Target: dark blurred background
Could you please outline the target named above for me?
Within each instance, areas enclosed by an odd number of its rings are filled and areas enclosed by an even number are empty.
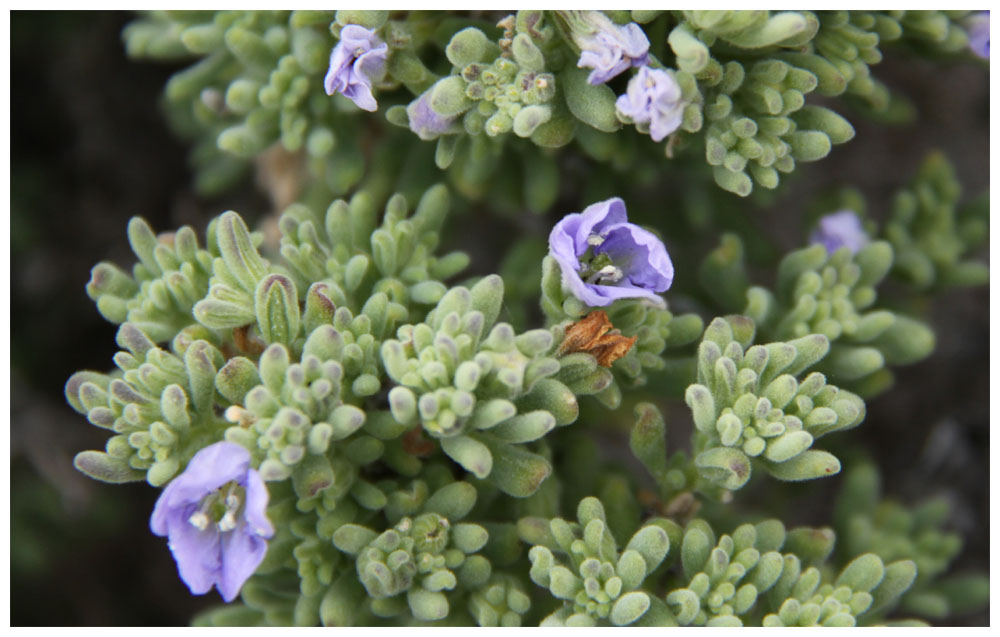
[[[72,456],[84,449],[103,449],[108,433],[92,426],[67,405],[61,387],[76,369],[111,369],[117,327],[104,321],[84,291],[91,267],[105,258],[130,269],[134,259],[125,236],[126,221],[135,214],[145,217],[158,232],[191,223],[201,236],[209,218],[227,209],[264,211],[265,198],[258,196],[250,179],[231,197],[209,202],[193,194],[186,147],[170,133],[157,103],[167,77],[182,67],[128,62],[119,33],[132,17],[126,12],[13,12],[11,16],[12,362],[11,501],[11,621],[13,625],[185,625],[199,608],[218,602],[217,598],[191,596],[182,583],[163,538],[152,536],[147,523],[158,492],[141,483],[113,487],[93,481],[73,469]]]
[[[182,66],[127,62],[119,35],[130,14],[115,12],[12,12],[11,17],[11,247],[12,258],[11,465],[11,624],[16,625],[182,625],[199,609],[218,603],[217,596],[192,597],[178,577],[164,540],[149,533],[148,518],[158,493],[143,483],[121,486],[99,484],[74,471],[71,458],[80,450],[103,448],[107,433],[90,425],[64,402],[63,383],[77,369],[111,369],[116,327],[103,321],[84,291],[91,266],[106,258],[128,268],[134,260],[124,235],[128,218],[142,214],[158,232],[190,223],[201,235],[208,218],[233,208],[254,219],[269,207],[250,179],[227,197],[208,201],[193,193],[185,146],[170,134],[157,104],[166,79]],[[930,306],[939,344],[932,358],[899,371],[896,389],[870,402],[866,425],[850,433],[879,464],[887,493],[910,504],[934,494],[946,494],[953,506],[952,529],[965,536],[965,546],[952,571],[988,570],[989,539],[988,506],[988,288],[951,291]],[[956,165],[967,196],[977,194],[988,186],[988,73],[973,65],[935,63],[891,55],[875,70],[878,77],[913,100],[921,114],[914,125],[891,129],[844,112],[855,125],[858,136],[817,164],[798,167],[799,177],[760,218],[760,223],[780,225],[790,206],[799,207],[815,189],[841,181],[857,185],[868,196],[870,215],[884,217],[893,190],[908,182],[928,149],[941,147]],[[988,612],[948,619],[950,625],[988,625]],[[836,478],[824,481],[821,492],[834,496],[839,482]],[[816,503],[816,490],[802,495]]]

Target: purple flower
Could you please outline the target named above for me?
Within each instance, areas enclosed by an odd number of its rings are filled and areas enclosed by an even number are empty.
[[[966,24],[969,40],[969,48],[978,56],[985,59],[989,59],[990,37],[990,26],[989,22],[990,18],[990,11],[984,11],[977,13],[968,19]]]
[[[578,23],[583,27],[574,31],[574,39],[581,49],[581,53],[577,66],[595,69],[588,75],[588,82],[592,85],[603,84],[633,66],[641,66],[647,64],[648,56],[649,42],[642,29],[635,22],[620,26],[613,23],[606,15],[599,11],[587,11],[580,14]]]
[[[406,110],[409,120],[409,128],[423,140],[432,140],[449,131],[457,118],[453,117],[443,117],[435,112],[430,105],[431,92],[429,89],[408,105]]]
[[[178,566],[181,578],[194,594],[205,594],[215,585],[227,603],[233,600],[264,558],[267,548],[267,541],[275,532],[266,515],[269,494],[258,472],[250,468],[250,453],[238,444],[222,441],[200,450],[192,459],[183,473],[170,482],[157,501],[150,522],[151,529],[156,535],[168,536],[168,545]]]
[[[608,306],[617,299],[639,297],[650,299],[663,306],[665,301],[656,294],[666,291],[672,283],[674,270],[665,246],[655,235],[627,221],[625,205],[619,197],[589,205],[582,213],[569,214],[556,224],[549,237],[550,253],[561,267],[563,284],[578,298],[589,306]]]
[[[846,246],[852,253],[856,253],[869,242],[869,238],[862,227],[859,217],[851,210],[845,210],[829,214],[820,219],[817,228],[810,237],[810,242],[823,244],[830,254],[842,247]]]
[[[329,95],[339,92],[353,101],[359,108],[374,112],[377,108],[377,103],[372,94],[371,88],[373,79],[377,79],[383,74],[388,50],[387,45],[379,39],[375,32],[355,24],[348,24],[341,30],[339,43],[335,46],[331,54],[329,69],[324,81],[325,91]]]
[[[684,104],[681,100],[681,89],[671,74],[666,71],[643,66],[629,82],[626,93],[617,99],[616,108],[619,114],[637,125],[640,131],[648,132],[654,141],[659,142],[679,127],[682,121]]]

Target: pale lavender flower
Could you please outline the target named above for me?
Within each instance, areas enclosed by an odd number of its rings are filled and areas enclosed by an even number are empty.
[[[569,214],[557,223],[549,237],[550,253],[560,266],[564,285],[578,298],[589,306],[606,306],[621,298],[639,297],[649,299],[661,306],[666,305],[658,294],[666,291],[672,283],[674,269],[664,244],[653,234],[627,221],[625,204],[619,197],[589,205],[582,213]]]
[[[869,242],[869,238],[862,226],[859,218],[852,210],[843,210],[838,212],[826,215],[819,220],[817,228],[810,237],[810,242],[823,244],[831,254],[841,247],[847,247],[852,253],[856,253]]]
[[[617,98],[616,107],[619,115],[636,124],[640,131],[648,132],[654,141],[659,142],[679,127],[682,121],[684,104],[681,99],[681,89],[671,74],[664,70],[643,66],[629,82],[626,93]]]
[[[966,24],[969,40],[969,48],[978,56],[985,59],[989,59],[990,41],[990,11],[981,11],[966,20]]]
[[[340,40],[331,53],[329,69],[324,81],[325,91],[329,95],[339,92],[353,101],[358,107],[368,111],[376,111],[377,103],[372,94],[372,81],[380,78],[384,72],[388,49],[387,45],[374,32],[359,25],[350,24],[343,27],[340,34]]]
[[[457,118],[453,117],[443,117],[434,111],[430,104],[431,91],[429,89],[407,106],[406,110],[409,121],[409,128],[423,140],[432,140],[449,131]]]
[[[264,558],[267,550],[267,539],[274,535],[274,530],[266,515],[269,494],[258,472],[250,467],[250,453],[240,445],[223,441],[204,448],[193,457],[184,472],[170,482],[157,501],[150,522],[151,529],[156,535],[168,536],[168,545],[178,566],[180,577],[194,594],[205,594],[215,585],[227,603],[236,597],[245,581],[252,575]]]
[[[587,80],[592,85],[603,84],[633,66],[641,66],[646,64],[648,60],[649,41],[641,28],[635,22],[620,26],[613,23],[606,15],[599,11],[580,12],[578,22],[582,27],[574,30],[573,36],[581,51],[577,67],[593,69]]]

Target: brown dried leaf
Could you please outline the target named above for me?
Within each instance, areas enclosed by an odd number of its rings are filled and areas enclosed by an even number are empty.
[[[592,349],[590,353],[594,355],[599,365],[605,367],[611,367],[613,362],[625,356],[637,340],[637,337],[625,337],[619,334],[608,334],[602,337],[602,342],[599,346]]]
[[[565,337],[556,354],[561,355],[588,350],[594,342],[613,327],[604,311],[593,311],[582,319],[568,326],[565,331]]]
[[[251,325],[247,325],[233,328],[232,332],[234,343],[240,352],[248,354],[252,356],[259,356],[266,348],[266,344],[250,332]]]
[[[435,444],[431,441],[424,439],[422,435],[422,428],[418,425],[405,434],[401,439],[403,450],[407,453],[419,457],[425,457],[431,454],[435,448]]]
[[[624,337],[619,330],[615,329],[604,311],[596,310],[591,312],[578,322],[572,324],[566,328],[565,337],[557,352],[558,356],[578,352],[589,353],[597,359],[598,364],[604,367],[610,367],[613,362],[626,355],[636,341],[637,337]]]
[[[686,522],[693,518],[700,508],[701,504],[695,496],[689,491],[683,491],[667,503],[663,511],[664,515],[669,518]]]
[[[668,502],[664,502],[656,493],[648,489],[639,489],[637,493],[637,499],[640,505],[644,507],[650,515],[659,515],[670,519],[682,524],[689,522],[699,511],[701,504],[691,491],[685,491],[678,494]]]

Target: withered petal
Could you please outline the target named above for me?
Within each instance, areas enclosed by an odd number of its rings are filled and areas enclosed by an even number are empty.
[[[609,368],[613,362],[626,355],[637,340],[637,337],[625,337],[619,331],[614,329],[605,312],[600,310],[596,310],[591,312],[581,320],[569,325],[566,329],[564,340],[557,351],[557,355],[564,355],[577,352],[589,353],[595,357],[599,365]]]

